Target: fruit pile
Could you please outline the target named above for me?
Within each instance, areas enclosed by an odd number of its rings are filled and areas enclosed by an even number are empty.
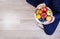
[[[53,18],[52,12],[51,9],[46,6],[39,9],[38,7],[35,12],[36,14],[36,19],[43,23],[46,22],[51,22]]]

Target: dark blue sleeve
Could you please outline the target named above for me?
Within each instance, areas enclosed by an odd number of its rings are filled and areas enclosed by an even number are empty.
[[[46,3],[47,6],[50,1],[48,0],[26,0],[28,3],[35,7],[39,4],[42,3]]]
[[[52,23],[48,25],[44,25],[44,30],[46,34],[51,35],[54,33],[59,23],[60,19],[60,14],[56,14],[58,15],[55,15],[55,21]]]
[[[52,4],[54,8],[57,12],[60,12],[60,0],[53,0]]]

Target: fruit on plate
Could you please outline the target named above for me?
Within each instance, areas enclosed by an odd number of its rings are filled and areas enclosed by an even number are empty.
[[[43,4],[39,5],[38,5],[35,12],[35,17],[37,20],[39,22],[43,24],[48,24],[53,22],[54,21],[54,17],[51,9],[44,4],[44,8],[43,5]]]

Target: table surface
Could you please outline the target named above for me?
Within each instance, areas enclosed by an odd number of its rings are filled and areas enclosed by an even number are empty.
[[[47,38],[52,39],[60,39],[60,25],[59,27],[60,23],[58,26],[54,34],[50,36],[45,34],[45,32],[36,25],[36,22],[34,18],[34,9],[36,9],[25,1],[27,0],[0,0],[0,39],[49,39]]]

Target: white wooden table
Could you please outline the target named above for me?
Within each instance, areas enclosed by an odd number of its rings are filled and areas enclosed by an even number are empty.
[[[42,29],[41,29],[37,26],[36,26],[34,18],[34,7],[27,3],[26,0],[0,0],[0,39],[49,39],[47,38],[52,39],[60,39],[60,28],[59,24],[58,26],[55,33],[51,36],[46,35]]]

